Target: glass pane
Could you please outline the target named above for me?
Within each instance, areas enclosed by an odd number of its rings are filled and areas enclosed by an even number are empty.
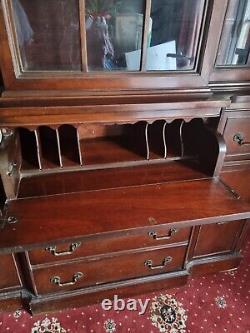
[[[150,28],[149,39],[149,45],[147,53],[146,66],[147,70],[190,70],[194,69],[197,52],[203,14],[204,8],[204,0],[152,0],[151,16],[149,24]]]
[[[224,25],[217,58],[216,65],[219,66],[239,66],[250,65],[250,0],[231,0],[229,4]]]
[[[12,6],[16,33],[22,65],[24,71],[61,70],[81,70],[80,36],[79,29],[79,9],[78,0],[12,0]]]
[[[90,71],[99,70],[134,70],[138,71],[140,68],[140,64],[142,41],[144,20],[145,4],[145,0],[86,0],[86,29],[87,43],[88,65]],[[130,59],[132,53],[136,59],[136,64]]]

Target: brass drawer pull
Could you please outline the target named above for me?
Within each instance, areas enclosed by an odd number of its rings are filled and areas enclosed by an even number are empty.
[[[172,228],[169,230],[169,234],[166,236],[157,236],[157,232],[149,232],[149,236],[156,240],[169,240],[172,236],[178,232],[178,229],[174,228]]]
[[[170,256],[167,257],[163,260],[162,265],[157,266],[153,266],[153,262],[154,261],[150,260],[145,261],[145,266],[152,270],[161,269],[165,268],[165,265],[166,267],[168,263],[172,262],[173,258]]]
[[[60,287],[70,286],[75,284],[85,275],[81,272],[78,272],[73,275],[72,281],[68,282],[61,283],[61,278],[59,276],[55,276],[50,279],[50,281],[51,283],[56,285]]]
[[[237,143],[241,146],[246,145],[250,145],[250,142],[244,141],[244,138],[242,134],[240,133],[236,133],[233,138],[233,141]]]
[[[68,251],[58,252],[56,251],[57,247],[55,246],[53,246],[46,248],[46,251],[49,251],[52,255],[57,256],[62,256],[71,255],[75,250],[81,246],[81,242],[75,242],[77,243],[72,243],[70,246]]]

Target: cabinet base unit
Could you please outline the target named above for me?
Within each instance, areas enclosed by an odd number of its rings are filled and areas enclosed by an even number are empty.
[[[172,120],[167,128],[167,122],[160,121],[151,125],[143,124],[141,133],[137,123],[129,126],[128,133],[141,140],[145,155],[145,162],[135,158],[132,166],[130,161],[111,161],[88,167],[78,166],[75,170],[68,166],[53,166],[36,170],[43,158],[39,133],[29,129],[25,134],[33,134],[37,143],[34,147],[33,156],[23,152],[22,143],[26,141],[23,131],[13,127],[10,137],[5,138],[6,149],[20,149],[20,167],[17,171],[19,178],[15,198],[7,199],[4,205],[0,236],[1,251],[5,260],[15,260],[15,265],[31,311],[36,312],[100,301],[106,295],[111,295],[119,291],[123,296],[176,286],[186,282],[189,275],[236,269],[240,262],[240,250],[247,228],[247,220],[250,216],[250,208],[247,202],[240,199],[238,194],[219,177],[225,152],[225,145],[221,136],[211,131],[203,120],[195,119],[189,122]],[[102,162],[106,152],[100,142],[114,142],[114,137],[103,137],[97,140],[97,149],[92,151],[95,155],[95,161],[99,160],[99,148]],[[13,281],[8,279],[6,288],[18,285],[15,276],[11,271],[11,262],[7,263]],[[119,139],[115,149],[130,150],[132,146],[120,146]],[[99,133],[106,134],[107,128],[93,127]],[[158,151],[158,158],[150,160],[151,151]],[[203,146],[213,148],[211,153],[203,154]],[[57,144],[59,160],[63,160],[59,155],[63,150],[58,140]],[[120,128],[115,128],[115,133],[124,133],[124,125]],[[43,145],[50,143],[49,137],[45,136]],[[30,164],[38,157],[38,165]],[[129,155],[114,155],[122,159]],[[197,134],[200,138],[200,142],[194,141]],[[3,186],[9,186],[4,178],[3,178]],[[82,141],[69,140],[70,144]],[[29,163],[24,159],[29,156]],[[4,276],[1,283],[5,283]],[[51,161],[55,160],[52,154]],[[84,149],[82,155],[84,161]]]

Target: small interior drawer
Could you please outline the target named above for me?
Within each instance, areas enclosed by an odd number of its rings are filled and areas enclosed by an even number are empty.
[[[191,229],[190,227],[186,228],[171,228],[167,226],[147,228],[140,230],[135,230],[127,231],[105,235],[105,234],[94,236],[78,241],[73,241],[68,243],[58,244],[57,245],[53,244],[45,248],[34,249],[29,252],[30,264],[35,265],[59,261],[66,260],[70,260],[83,257],[99,255],[109,253],[134,249],[142,248],[188,241],[190,235]]]
[[[1,268],[0,271],[0,291],[3,290],[8,289],[17,288],[21,286],[21,284],[16,266],[15,260],[12,254],[7,254],[9,255],[0,255]]]
[[[181,246],[174,248],[164,248],[153,250],[145,250],[136,252],[132,252],[127,254],[114,256],[105,259],[87,260],[83,260],[70,264],[56,265],[46,268],[33,270],[34,279],[38,294],[42,294],[58,292],[83,288],[84,287],[97,285],[139,277],[169,272],[173,271],[182,270],[184,262],[187,246]]]
[[[240,159],[250,159],[250,112],[246,112],[248,116],[241,117],[241,114],[236,114],[234,111],[233,117],[230,112],[230,115],[227,120],[224,132],[224,138],[226,142],[227,148],[227,159],[235,159],[240,157]]]
[[[199,232],[197,241],[194,252],[194,257],[206,256],[207,255],[218,254],[233,251],[238,237],[244,225],[245,220],[239,220],[241,221],[236,221],[225,223],[220,223],[201,226]]]

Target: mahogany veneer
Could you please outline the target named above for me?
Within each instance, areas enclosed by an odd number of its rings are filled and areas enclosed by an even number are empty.
[[[34,269],[33,273],[36,287],[38,294],[60,292],[77,289],[89,286],[96,286],[110,282],[114,282],[124,280],[124,276],[127,279],[138,278],[163,273],[182,270],[186,253],[187,247],[180,246],[180,247],[169,248],[149,249],[138,250],[135,252],[131,251],[126,254],[114,255],[106,258],[97,260],[83,260],[68,264],[57,266],[52,266],[42,269]],[[77,272],[81,272],[82,276],[72,285],[59,286],[50,282],[54,276],[59,276],[62,284],[64,284],[72,280],[72,278]],[[152,268],[146,265],[147,260],[152,261]],[[165,259],[167,260],[166,265],[163,264]],[[133,256],[133,262],[131,259]]]
[[[171,163],[164,163],[165,161],[161,163],[155,164],[146,163],[149,165],[117,168],[115,172],[112,168],[107,169],[91,170],[83,172],[78,170],[65,173],[60,172],[51,174],[35,175],[31,177],[23,177],[20,181],[18,196],[19,198],[43,196],[64,193],[86,191],[131,186],[138,186],[146,184],[155,184],[165,182],[180,181],[207,178],[210,177],[199,169],[199,165],[194,161],[174,161]]]
[[[237,191],[241,197],[241,199],[246,201],[250,203],[250,168],[248,167],[244,167],[243,169],[239,166],[236,165],[235,167],[225,168],[225,169],[221,177],[222,177],[223,181],[224,181]]]
[[[239,160],[250,160],[250,111],[248,110],[243,111],[235,110],[229,110],[226,112],[224,112],[220,126],[220,130],[223,134],[227,145],[227,154],[226,161]]]
[[[236,199],[232,193],[221,183],[215,179],[202,180],[135,187],[78,193],[35,198],[31,198],[15,200],[8,203],[8,215],[16,217],[18,222],[14,224],[6,224],[0,235],[1,248],[6,250],[14,248],[17,252],[36,244],[47,244],[52,241],[76,239],[86,235],[91,235],[140,228],[154,229],[157,225],[177,223],[181,226],[194,225],[205,223],[232,221],[237,217],[243,219],[250,218],[249,205]],[[132,218],[128,217],[132,211]],[[216,199],[217,205],[213,206]]]
[[[21,287],[21,283],[20,279],[16,265],[15,259],[13,255],[9,254],[10,255],[1,255],[0,260],[1,258],[1,266],[2,268],[0,272],[0,289],[6,291],[10,289],[16,289]],[[4,267],[8,267],[8,269],[3,269]]]
[[[29,250],[29,258],[31,265],[39,265],[58,262],[61,261],[77,259],[85,257],[92,257],[97,255],[102,256],[106,256],[117,252],[150,247],[157,246],[171,246],[176,243],[187,244],[191,234],[191,227],[175,229],[172,235],[167,238],[169,239],[156,240],[150,235],[152,228],[149,228],[141,230],[134,229],[123,232],[111,233],[104,235],[101,237],[97,235],[94,237],[86,237],[80,241],[73,243],[72,242],[68,243],[58,244],[51,246]],[[161,236],[170,235],[173,229],[167,226],[161,226],[154,229],[160,237]],[[72,245],[77,247],[69,257],[66,253],[72,249]],[[57,256],[54,255],[55,252],[60,254]]]
[[[194,256],[199,257],[211,255],[221,253],[225,253],[230,252],[234,250],[234,245],[236,240],[239,236],[242,231],[245,221],[234,221],[228,224],[224,222],[220,222],[216,224],[201,226],[199,232],[194,252]]]
[[[237,54],[239,50],[246,56],[248,44],[239,49],[239,41],[248,40],[250,36],[228,35],[227,17],[232,11],[230,0],[179,1],[178,20],[172,21],[171,10],[162,21],[173,24],[166,29],[165,22],[161,29],[168,37],[158,40],[158,31],[154,30],[158,17],[154,16],[150,34],[153,44],[148,45],[153,0],[145,0],[141,38],[141,58],[138,72],[126,69],[125,54],[119,59],[104,55],[101,62],[104,67],[94,71],[90,64],[93,56],[88,48],[88,37],[91,32],[86,32],[87,1],[77,0],[69,4],[71,10],[65,12],[60,8],[64,20],[49,20],[57,12],[57,1],[47,4],[50,11],[45,18],[43,1],[18,0],[20,14],[12,0],[0,0],[0,76],[1,80],[0,115],[0,258],[4,270],[0,270],[0,309],[23,305],[33,313],[98,302],[116,293],[125,297],[140,293],[178,286],[187,282],[188,276],[235,269],[240,265],[242,244],[248,231],[250,212],[250,139],[249,55],[245,63]],[[174,67],[167,71],[148,71],[146,59],[148,48],[170,40],[176,41],[176,54],[172,54]],[[236,33],[243,31],[245,13],[242,9],[233,19]],[[231,55],[223,54],[228,46],[227,36],[231,43],[230,48],[235,52],[231,65],[221,66]],[[63,27],[66,32],[63,49],[56,41],[51,48],[51,38],[60,36]],[[111,66],[113,61],[123,60],[124,71]],[[74,50],[74,62],[70,61],[68,50]],[[49,52],[37,52],[42,45],[48,47]],[[175,1],[166,1],[163,5],[177,6]],[[73,25],[75,29],[71,39],[68,33]],[[114,28],[110,40],[111,45],[116,33]],[[114,54],[117,54],[118,43],[114,43]],[[28,19],[18,21],[19,15]],[[94,18],[104,14],[93,13]],[[26,31],[25,38],[19,38]]]

